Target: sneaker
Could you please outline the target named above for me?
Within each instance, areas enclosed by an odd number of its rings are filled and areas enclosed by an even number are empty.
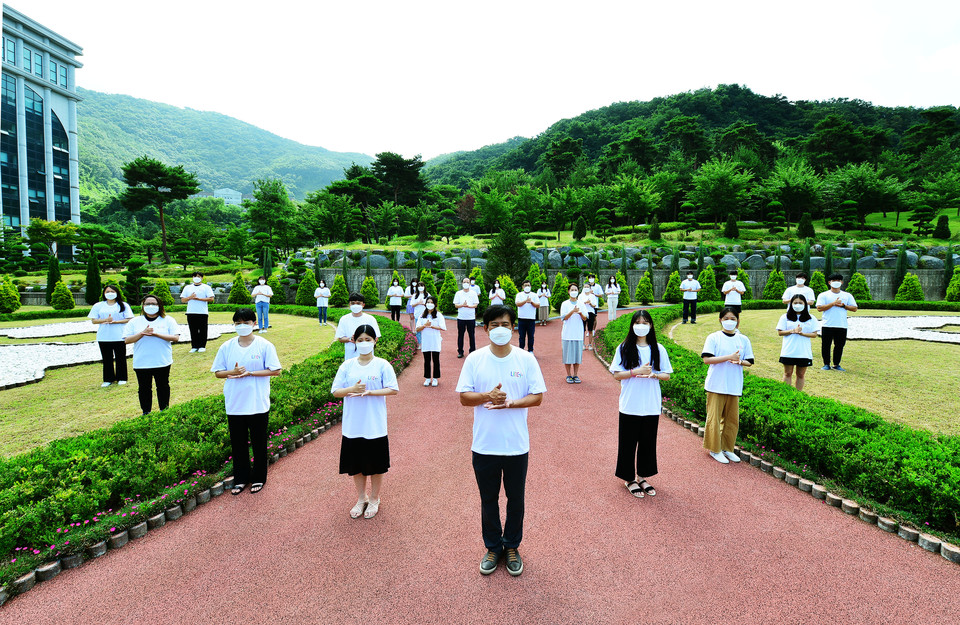
[[[696,324],[698,322],[694,321],[689,322],[692,324]]]
[[[464,354],[459,352],[457,358],[460,359],[464,358]]]
[[[685,320],[681,322],[683,323],[681,324],[685,324],[689,323]]]
[[[426,387],[430,386],[430,381],[429,379],[425,379],[423,386]]]
[[[724,454],[720,453],[710,452],[709,455],[718,462],[722,464],[727,464],[730,462]]]
[[[432,379],[431,382],[431,386],[433,387],[437,387],[439,383],[440,382],[436,379]]]
[[[832,368],[828,365],[826,365],[822,367],[821,370],[826,371],[832,370],[830,369]]]
[[[735,452],[731,451],[722,451],[723,455],[727,458],[734,463],[739,463],[742,461],[739,457]]]
[[[844,372],[846,371],[845,369],[838,365],[837,365],[833,367],[833,370]]]
[[[518,576],[522,574],[523,570],[523,562],[516,548],[507,548],[505,551],[506,563],[506,567],[509,574],[513,576]]]
[[[127,381],[125,380],[120,380],[118,383],[118,385],[126,385],[127,383]]]
[[[480,566],[480,570],[481,574],[486,575],[492,574],[496,569],[500,555],[494,552],[489,549],[481,561]]]
[[[105,388],[110,386],[111,384],[111,382],[104,382],[101,384],[101,388]]]
[[[197,351],[201,353],[206,351],[206,348],[199,348]]]
[[[571,376],[566,376],[566,382],[570,384],[574,383],[574,378]]]
[[[579,384],[582,382],[579,376],[573,376],[573,382],[577,384]]]
[[[193,348],[189,350],[189,353],[196,353],[198,350],[195,348]]]

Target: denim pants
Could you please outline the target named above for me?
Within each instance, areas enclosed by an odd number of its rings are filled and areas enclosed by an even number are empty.
[[[327,323],[327,306],[322,307],[318,307],[318,319],[320,323]]]
[[[269,328],[269,312],[270,302],[257,302],[255,306],[258,322],[258,329],[262,330]]]

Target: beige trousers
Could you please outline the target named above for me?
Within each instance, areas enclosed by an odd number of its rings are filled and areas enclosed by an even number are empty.
[[[733,451],[735,444],[739,427],[739,396],[720,394],[707,391],[706,408],[707,416],[703,447],[716,454],[722,451]]]

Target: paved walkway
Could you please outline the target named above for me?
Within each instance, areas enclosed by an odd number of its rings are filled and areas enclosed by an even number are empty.
[[[836,623],[957,624],[960,611],[960,570],[956,565],[851,517],[750,467],[718,464],[702,451],[699,438],[664,418],[660,426],[660,474],[653,481],[659,495],[636,501],[613,475],[616,444],[618,386],[591,354],[585,355],[581,386],[566,385],[560,358],[558,321],[537,330],[537,353],[549,387],[542,406],[530,412],[532,448],[528,477],[523,576],[512,579],[503,568],[482,578],[479,500],[470,464],[471,409],[461,407],[453,390],[462,361],[455,358],[455,329],[445,339],[440,388],[423,388],[420,356],[400,377],[401,395],[388,399],[393,467],[385,479],[380,515],[372,520],[350,520],[347,512],[356,500],[351,479],[337,474],[338,428],[271,467],[268,486],[259,495],[223,496],[125,548],[63,574],[7,604],[0,612],[0,623],[282,623]],[[478,329],[479,345],[487,344],[486,335]]]

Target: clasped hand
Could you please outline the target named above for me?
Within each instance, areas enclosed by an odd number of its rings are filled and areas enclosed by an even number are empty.
[[[507,398],[506,393],[502,391],[502,383],[500,383],[487,394],[490,400],[484,404],[484,407],[489,410],[509,408],[509,401]]]
[[[237,362],[234,369],[227,375],[228,379],[235,379],[247,377],[251,375],[249,371],[247,371],[245,367],[240,366],[238,362]]]
[[[349,388],[348,397],[362,397],[370,394],[366,387],[366,384],[362,382],[363,381],[359,379],[353,386]]]
[[[651,364],[648,363],[639,367],[635,369],[634,377],[641,378],[651,378],[655,376],[653,372]]]

